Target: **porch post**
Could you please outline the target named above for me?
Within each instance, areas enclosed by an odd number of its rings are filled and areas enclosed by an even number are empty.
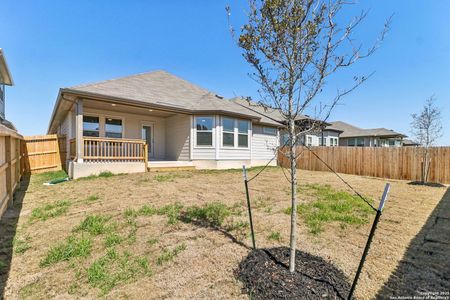
[[[83,100],[81,99],[77,99],[76,104],[76,128],[75,132],[76,142],[76,156],[78,164],[83,162],[84,151],[83,132]]]

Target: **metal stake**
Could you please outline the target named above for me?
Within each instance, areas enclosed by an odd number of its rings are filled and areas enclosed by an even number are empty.
[[[249,218],[250,222],[251,233],[252,239],[253,249],[256,249],[255,236],[253,226],[251,209],[249,193],[248,185],[247,172],[245,165],[243,165],[243,174],[245,187],[246,193],[247,202]]]
[[[378,209],[377,208],[377,213],[372,226],[366,245],[360,262],[350,291],[347,300],[351,300],[359,278],[361,272],[368,253],[374,234],[378,223],[382,213],[382,211],[390,189],[390,185],[391,184],[387,183],[384,190]]]

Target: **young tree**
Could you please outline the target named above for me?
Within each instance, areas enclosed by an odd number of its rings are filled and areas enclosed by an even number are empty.
[[[289,266],[290,272],[295,272],[297,209],[297,192],[296,147],[299,143],[299,138],[307,132],[316,131],[328,117],[332,110],[343,96],[351,92],[369,77],[355,75],[353,84],[349,88],[337,91],[335,97],[317,109],[315,118],[305,123],[303,114],[317,105],[314,101],[321,92],[328,77],[341,69],[349,67],[361,59],[369,56],[378,48],[388,29],[389,19],[375,44],[364,49],[360,43],[356,43],[352,36],[355,30],[366,17],[366,11],[351,19],[345,26],[339,26],[337,22],[338,16],[351,2],[344,0],[249,0],[248,22],[242,27],[237,41],[238,45],[243,51],[243,56],[255,71],[249,75],[259,83],[261,100],[258,104],[279,110],[284,120],[288,137],[286,144],[288,150],[283,152],[290,159],[291,206],[290,241],[290,259]],[[230,26],[234,38],[234,29]],[[230,17],[230,10],[228,6],[227,11]]]
[[[441,112],[435,105],[435,98],[430,96],[426,101],[421,112],[418,114],[412,114],[413,121],[411,123],[411,130],[416,142],[422,146],[421,157],[422,155],[422,183],[427,183],[431,160],[429,155],[430,151],[430,147],[435,146],[437,141],[442,135]]]

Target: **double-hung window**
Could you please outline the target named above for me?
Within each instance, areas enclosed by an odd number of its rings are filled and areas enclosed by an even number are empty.
[[[273,127],[263,127],[263,133],[267,135],[277,135],[277,128]]]
[[[248,148],[249,142],[249,133],[248,135],[249,129],[249,121],[239,120],[237,121],[238,127],[238,147],[244,148]]]
[[[364,138],[357,138],[357,139],[356,143],[358,147],[363,147],[365,145],[364,142]]]
[[[223,132],[222,136],[223,140],[223,146],[226,147],[234,147],[235,143],[234,144],[235,136],[235,119],[227,118],[223,118],[222,120]]]
[[[311,136],[307,136],[307,146],[312,146],[312,137]]]
[[[196,146],[205,147],[212,147],[213,145],[213,117],[195,117],[196,137]]]
[[[83,136],[90,137],[99,137],[99,117],[89,116],[83,116]]]
[[[356,145],[355,142],[355,138],[350,138],[349,140],[348,138],[347,145],[350,146],[355,146]]]
[[[108,138],[122,138],[122,120],[120,119],[106,118],[105,123],[105,137]]]

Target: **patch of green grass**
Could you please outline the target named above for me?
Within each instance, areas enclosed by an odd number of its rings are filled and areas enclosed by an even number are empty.
[[[282,238],[281,237],[281,233],[277,231],[270,231],[272,232],[268,235],[268,239],[271,240],[272,240],[280,242]]]
[[[248,228],[249,227],[249,223],[245,221],[236,221],[238,222],[233,222],[229,224],[226,226],[226,230],[229,231],[243,230]]]
[[[31,241],[31,237],[27,236],[23,237],[17,236],[15,238],[14,236],[13,242],[14,252],[18,254],[21,254],[31,248],[31,245],[28,243]]]
[[[107,225],[107,221],[111,218],[107,216],[93,215],[89,215],[82,221],[80,225],[75,228],[75,231],[82,231],[87,232],[93,235],[99,235],[107,232],[111,228]]]
[[[37,219],[43,221],[45,221],[50,218],[54,218],[58,216],[62,215],[66,213],[71,203],[69,201],[65,200],[61,200],[57,201],[52,204],[48,204],[42,207],[34,208],[31,214],[31,220],[35,220]]]
[[[113,174],[112,172],[108,171],[103,171],[97,175],[91,174],[91,175],[79,178],[76,180],[90,180],[100,178],[107,178],[115,176],[124,175],[122,174]]]
[[[150,245],[156,245],[154,244],[158,243],[159,240],[156,238],[152,238],[150,239],[146,242]]]
[[[7,267],[8,266],[7,263],[0,259],[0,271],[1,271]]]
[[[186,249],[186,245],[183,243],[179,245],[178,245],[172,250],[167,249],[163,249],[163,251],[159,257],[157,259],[157,264],[160,265],[161,265],[166,262],[172,261],[178,254]]]
[[[147,205],[145,205],[141,207],[138,212],[139,215],[147,216],[151,216],[157,214],[157,209],[154,208],[154,207]]]
[[[192,174],[183,172],[184,173],[171,173],[159,174],[155,176],[154,175],[154,180],[156,180],[158,182],[172,182],[177,178],[191,178],[192,176]]]
[[[88,282],[92,287],[96,287],[101,290],[102,294],[106,294],[119,284],[125,282],[131,282],[137,279],[138,276],[152,276],[152,271],[149,265],[148,259],[145,257],[132,257],[130,253],[126,252],[119,254],[114,248],[110,248],[106,254],[92,263],[87,270],[87,276]]]
[[[129,218],[134,218],[138,216],[136,215],[138,215],[136,210],[132,208],[127,208],[124,213],[124,217]]]
[[[183,213],[183,217],[187,222],[196,221],[201,222],[205,222],[213,226],[221,226],[226,217],[228,217],[231,213],[230,209],[224,204],[219,202],[210,203],[205,205],[201,207],[195,206],[190,207]]]
[[[123,238],[119,235],[115,233],[111,232],[106,235],[104,243],[106,247],[111,247],[120,244],[123,240]]]
[[[40,267],[46,267],[57,263],[61,261],[67,261],[73,258],[78,257],[86,257],[91,254],[92,248],[92,243],[91,239],[81,236],[82,237],[69,236],[66,241],[57,245],[53,247],[48,251],[46,256],[40,262]]]
[[[57,179],[62,179],[68,177],[67,173],[65,171],[61,170],[60,171],[56,171],[41,173],[32,175],[32,179],[38,183],[42,184],[43,183],[51,181]]]
[[[368,222],[370,214],[373,213],[372,209],[363,201],[357,196],[344,191],[335,190],[329,185],[310,184],[312,185],[299,186],[301,190],[308,192],[317,197],[317,200],[307,203],[302,203],[297,206],[297,211],[305,220],[310,232],[314,234],[317,234],[323,231],[324,224],[330,222],[340,222],[344,227],[348,224],[364,224]],[[285,210],[286,213],[290,214],[291,210],[290,208]]]
[[[19,292],[19,299],[35,299],[37,294],[45,288],[43,283],[39,281],[37,281],[29,284],[21,288]]]
[[[88,202],[92,202],[95,201],[99,199],[99,196],[97,195],[92,195],[88,196],[85,200]]]
[[[179,221],[181,211],[183,207],[180,203],[173,203],[175,204],[170,204],[158,209],[157,212],[158,215],[166,215],[168,218],[168,224],[171,225],[175,224]]]

